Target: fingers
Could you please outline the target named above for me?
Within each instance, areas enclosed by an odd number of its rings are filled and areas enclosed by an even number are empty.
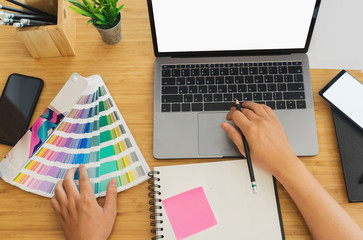
[[[89,179],[87,170],[85,166],[83,164],[79,166],[79,182],[80,190],[81,194],[86,193],[84,194],[89,194],[94,195],[93,189]]]
[[[110,180],[108,184],[107,190],[104,207],[104,210],[106,214],[110,214],[115,216],[116,218],[117,208],[117,180],[118,179],[114,178]]]
[[[55,187],[55,197],[60,206],[65,206],[67,203],[68,199],[65,191],[63,185],[63,180],[59,180],[61,181],[58,181]]]
[[[222,129],[226,132],[228,136],[238,148],[240,152],[244,155],[245,155],[245,153],[243,145],[242,136],[240,132],[232,125],[228,123],[222,123],[221,126]]]
[[[243,108],[246,108],[251,110],[257,115],[261,117],[263,117],[267,116],[267,113],[265,107],[264,107],[265,105],[255,103],[251,102],[244,102],[242,105]]]
[[[79,192],[77,187],[74,181],[74,176],[76,172],[77,168],[74,167],[74,168],[69,169],[65,175],[63,183],[63,186],[67,195],[67,197],[68,199],[74,197],[79,196]]]
[[[61,209],[59,204],[55,196],[54,195],[51,199],[51,205],[54,211],[58,214],[60,214]]]

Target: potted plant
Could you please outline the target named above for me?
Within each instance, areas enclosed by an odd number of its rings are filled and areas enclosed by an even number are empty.
[[[71,9],[80,14],[92,18],[86,24],[92,23],[100,34],[104,42],[111,45],[118,43],[121,39],[122,34],[121,31],[121,9],[125,6],[123,5],[117,7],[118,0],[91,0],[92,2],[88,0],[82,0],[82,2],[75,0],[67,0],[74,6],[70,6]]]

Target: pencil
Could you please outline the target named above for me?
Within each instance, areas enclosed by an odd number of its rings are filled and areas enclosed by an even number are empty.
[[[47,16],[56,17],[52,15],[42,11],[36,8],[32,7],[28,5],[15,0],[6,0],[6,1],[14,4],[24,8],[33,12],[36,13]]]
[[[29,11],[27,11],[20,9],[10,7],[6,6],[0,5],[0,9],[8,10],[9,11],[16,12],[29,15],[34,15],[34,13]]]
[[[254,174],[252,163],[250,155],[249,148],[247,141],[243,133],[241,132],[243,143],[245,151],[246,158],[249,172],[251,182],[253,191],[255,193],[257,193],[257,186]],[[236,107],[238,111],[241,111],[241,106],[237,98],[236,101]]]

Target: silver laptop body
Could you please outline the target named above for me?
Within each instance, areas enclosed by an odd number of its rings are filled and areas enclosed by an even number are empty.
[[[193,51],[171,51],[162,52],[158,40],[156,28],[160,30],[156,14],[160,14],[164,1],[181,2],[180,0],[148,0],[149,13],[156,59],[154,67],[154,117],[153,150],[154,157],[158,159],[185,158],[207,158],[240,157],[240,153],[225,133],[220,127],[221,123],[226,121],[226,114],[229,109],[214,111],[171,111],[165,112],[162,108],[163,101],[162,94],[163,85],[162,80],[162,69],[163,65],[171,66],[218,64],[225,64],[258,63],[266,63],[301,62],[304,81],[303,83],[305,95],[304,101],[307,105],[302,109],[274,109],[285,130],[289,140],[297,156],[310,156],[318,154],[318,144],[311,83],[308,58],[306,54],[320,3],[320,0],[313,0],[306,6],[306,15],[310,14],[309,30],[306,34],[306,42],[302,48],[270,50],[262,49],[235,50],[225,49],[218,51]],[[248,2],[248,1],[234,0],[228,0],[232,7],[238,1],[240,5]],[[281,4],[289,0],[282,0],[278,1],[269,1]],[[173,27],[173,18],[167,24]],[[205,0],[192,0],[202,2]]]

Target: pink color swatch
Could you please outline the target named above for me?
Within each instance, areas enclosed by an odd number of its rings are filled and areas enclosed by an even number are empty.
[[[162,202],[177,239],[180,240],[209,228],[217,224],[217,222],[202,187],[197,188],[193,189],[163,200]]]

